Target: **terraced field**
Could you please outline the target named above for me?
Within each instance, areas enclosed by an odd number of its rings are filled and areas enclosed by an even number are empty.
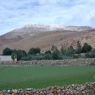
[[[74,65],[65,66],[49,65],[0,65],[0,90],[5,89],[22,88],[41,88],[50,86],[59,85],[57,86],[62,86],[70,84],[83,84],[87,82],[94,82],[95,80],[95,66],[91,66],[87,65],[86,66]]]

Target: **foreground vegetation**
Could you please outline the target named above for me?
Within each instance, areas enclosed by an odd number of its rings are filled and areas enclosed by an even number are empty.
[[[95,66],[79,66],[75,65],[63,66],[59,66],[53,65],[55,66],[49,65],[0,65],[0,90],[5,89],[22,88],[41,88],[50,86],[59,85],[57,86],[62,86],[70,84],[83,84],[87,82],[94,82],[95,80]]]

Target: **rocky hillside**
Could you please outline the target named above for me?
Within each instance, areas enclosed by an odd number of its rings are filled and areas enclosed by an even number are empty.
[[[8,47],[12,48],[23,49],[27,50],[32,47],[39,47],[43,49],[44,50],[48,49],[49,48],[53,45],[55,45],[59,47],[62,46],[75,45],[78,40],[80,40],[82,43],[87,42],[95,47],[95,29],[90,27],[84,26],[65,26],[67,27],[60,25],[51,25],[53,26],[47,25],[26,25],[28,26],[24,26],[24,27],[13,30],[10,32],[8,32],[8,33],[1,36],[0,37],[0,46],[1,52],[3,48]]]

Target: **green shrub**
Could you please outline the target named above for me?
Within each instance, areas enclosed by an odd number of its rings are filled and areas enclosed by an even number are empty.
[[[85,54],[86,57],[89,58],[94,58],[95,56],[95,49],[90,52]]]
[[[53,59],[52,58],[52,54],[45,54],[44,57],[44,59],[49,60]]]
[[[86,53],[91,51],[92,50],[92,46],[86,43],[85,42],[82,48],[82,53]]]
[[[40,54],[36,55],[32,55],[31,57],[31,60],[44,60],[45,59],[44,55]]]
[[[26,61],[32,60],[32,59],[31,55],[28,55],[23,57],[20,59]]]

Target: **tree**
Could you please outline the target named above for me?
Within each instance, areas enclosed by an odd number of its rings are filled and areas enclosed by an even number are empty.
[[[40,48],[31,48],[28,53],[29,54],[33,55],[40,54],[41,51]]]
[[[77,45],[76,52],[78,54],[80,54],[82,50],[82,47],[80,41],[77,41]]]
[[[61,47],[61,51],[60,49],[61,53],[62,54],[66,56],[70,56],[75,53],[75,48],[74,50],[73,46],[69,46],[71,47],[65,48]]]
[[[12,60],[15,61],[17,57],[16,53],[14,51],[11,56]]]
[[[65,54],[65,50],[63,46],[62,46],[60,50],[61,53],[64,54]]]
[[[16,51],[17,57],[18,62],[20,59],[21,61],[21,58],[26,56],[26,52],[23,50],[18,50]]]
[[[60,59],[60,53],[56,46],[52,46],[51,51],[53,60],[54,59]]]
[[[92,50],[92,46],[86,43],[85,42],[82,48],[82,53],[86,53],[91,51]]]
[[[12,49],[8,48],[5,48],[3,51],[3,55],[11,55],[12,53]]]
[[[25,51],[23,50],[13,50],[13,56],[16,55],[17,61],[21,60],[21,58],[26,56],[27,55]]]
[[[75,52],[75,48],[74,50],[73,46],[70,46],[68,49],[68,55],[73,55]]]

